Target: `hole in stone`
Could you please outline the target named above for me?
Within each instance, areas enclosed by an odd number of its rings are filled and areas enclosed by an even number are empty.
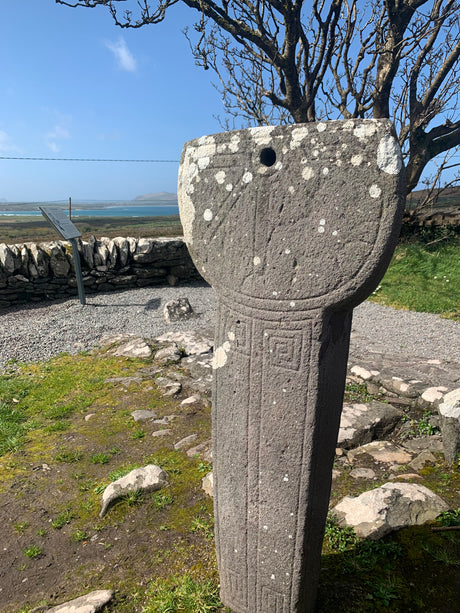
[[[270,167],[274,165],[276,161],[276,154],[274,150],[270,147],[269,147],[262,149],[260,153],[260,162],[264,165],[268,167]]]

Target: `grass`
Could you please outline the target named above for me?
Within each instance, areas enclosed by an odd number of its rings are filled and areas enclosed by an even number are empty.
[[[147,591],[149,602],[146,608],[142,609],[144,613],[213,613],[221,610],[222,605],[219,599],[219,592],[215,581],[211,581],[200,582],[193,579],[189,574],[177,577],[172,577],[168,579],[157,579],[152,581]]]
[[[381,283],[371,296],[370,300],[391,307],[416,311],[435,313],[451,319],[460,320],[460,240],[457,236],[449,240],[432,243],[414,242],[404,242],[397,247],[391,263]]]

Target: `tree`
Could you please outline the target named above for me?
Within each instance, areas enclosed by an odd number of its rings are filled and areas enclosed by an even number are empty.
[[[199,14],[192,31],[186,31],[195,60],[205,69],[212,69],[219,78],[225,108],[229,117],[249,125],[264,125],[272,123],[297,123],[340,118],[391,118],[395,125],[405,160],[408,193],[416,187],[427,164],[433,159],[441,157],[460,145],[460,112],[457,108],[460,88],[460,2],[456,0],[211,0],[158,0],[154,7],[149,0],[55,0],[58,4],[93,8],[100,5],[107,7],[117,25],[123,28],[136,28],[161,22],[170,7],[181,1]]]

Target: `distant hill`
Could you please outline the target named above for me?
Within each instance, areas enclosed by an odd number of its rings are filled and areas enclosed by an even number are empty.
[[[177,195],[173,193],[167,192],[160,192],[158,193],[152,193],[140,195],[133,199],[134,201],[139,202],[147,200],[152,201],[173,202],[177,202]]]

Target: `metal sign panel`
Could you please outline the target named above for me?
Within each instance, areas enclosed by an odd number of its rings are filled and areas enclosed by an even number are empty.
[[[68,240],[81,237],[81,233],[66,215],[63,209],[52,207],[47,207],[45,208],[39,207],[40,211],[53,226],[64,240]]]

